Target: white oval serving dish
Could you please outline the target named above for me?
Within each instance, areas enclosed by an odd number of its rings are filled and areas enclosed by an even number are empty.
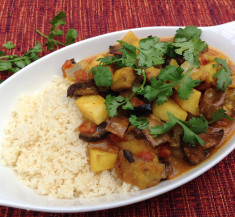
[[[111,195],[103,197],[88,199],[72,199],[68,200],[54,199],[39,195],[32,190],[22,184],[17,178],[13,171],[7,167],[0,165],[0,205],[32,210],[48,212],[80,212],[100,210],[118,207],[134,203],[154,197],[169,191],[182,185],[197,177],[215,165],[230,153],[235,147],[235,138],[232,138],[228,143],[208,160],[183,175],[171,180],[164,181],[153,187],[133,193]],[[4,128],[7,122],[21,92],[29,93],[33,93],[41,88],[52,79],[54,75],[62,75],[61,67],[65,60],[73,58],[77,61],[103,51],[107,51],[110,45],[114,44],[126,34],[128,30],[124,30],[99,36],[82,41],[66,47],[52,53],[40,59],[26,67],[12,76],[0,85],[0,142],[4,136]],[[212,46],[227,54],[235,62],[235,22],[231,22],[223,25],[208,27],[201,27],[202,31],[202,39]],[[146,37],[150,35],[157,36],[172,36],[179,27],[147,27],[143,28],[131,29],[139,37]]]

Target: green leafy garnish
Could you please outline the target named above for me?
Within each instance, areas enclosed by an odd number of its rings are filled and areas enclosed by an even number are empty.
[[[7,41],[4,45],[3,43],[3,47],[5,47],[7,49],[11,49],[15,48],[15,46],[11,41]]]
[[[106,96],[105,105],[106,105],[106,109],[108,112],[110,117],[112,117],[117,116],[118,112],[117,111],[118,107],[122,105],[122,108],[126,109],[130,109],[133,110],[134,108],[131,103],[130,103],[128,98],[125,98],[121,96],[113,96],[109,94],[109,95]]]
[[[60,11],[50,22],[50,23],[52,26],[50,30],[50,32],[48,36],[42,33],[37,29],[35,31],[43,37],[47,39],[47,42],[44,44],[46,45],[48,50],[52,50],[59,44],[65,46],[74,43],[76,38],[77,38],[77,30],[73,29],[69,29],[66,34],[66,43],[63,43],[55,39],[55,37],[64,35],[64,31],[60,29],[60,25],[61,26],[66,24],[65,17],[66,19],[66,15],[64,11]]]
[[[5,52],[0,50],[0,56],[1,56],[5,55]]]
[[[209,123],[210,124],[211,124],[221,119],[235,120],[235,119],[232,118],[228,116],[225,110],[223,109],[218,109],[217,111],[213,113],[212,118],[211,122],[210,120]]]
[[[226,60],[218,58],[215,58],[215,61],[220,65],[213,64],[213,67],[219,67],[219,70],[214,74],[214,78],[217,78],[217,89],[220,90],[225,91],[225,90],[232,82],[231,74],[232,76],[232,74],[230,69],[226,62]]]
[[[158,80],[155,78],[151,78],[150,83],[150,85],[146,85],[143,90],[140,94],[141,94],[150,101],[152,101],[156,99],[158,104],[160,105],[167,101],[169,96],[173,95],[173,88],[178,85],[178,87],[177,91],[180,98],[185,99],[185,100],[189,98],[190,94],[193,93],[193,87],[197,86],[200,84],[200,80],[194,80],[189,76],[191,69],[189,70],[184,74],[183,75],[183,70],[181,67],[171,66],[173,65],[169,65],[164,69],[162,69],[158,76]]]
[[[101,86],[108,87],[112,86],[113,81],[112,78],[112,73],[109,69],[108,67],[102,66],[96,66],[98,67],[93,67],[91,70],[94,76],[94,79],[97,86]]]
[[[21,56],[19,57],[16,55],[12,55],[0,56],[0,71],[8,71],[14,73],[18,71],[27,65],[31,63],[39,58],[38,53],[42,52],[42,47],[40,43],[37,43],[36,46],[31,49],[27,52]]]
[[[190,129],[189,125],[188,123],[177,118],[172,114],[169,111],[168,113],[169,121],[164,124],[162,125],[164,126],[155,126],[150,128],[150,135],[151,133],[154,137],[158,137],[157,136],[167,132],[173,128],[176,124],[178,124],[182,127],[184,131],[184,135],[183,138],[184,142],[193,146],[194,146],[198,143],[200,143],[203,147],[205,144],[205,143],[193,130],[195,128]],[[193,121],[191,121],[192,123],[190,124],[193,124]]]
[[[200,38],[201,34],[201,30],[194,26],[189,26],[183,29],[181,27],[176,33],[174,40],[173,46],[176,47],[175,52],[180,55],[183,55],[184,59],[189,62],[192,66],[198,67],[200,66],[200,62],[198,61],[198,57],[200,53],[200,52],[204,51],[207,46],[208,46],[206,42],[202,41]]]
[[[129,121],[131,125],[140,129],[143,130],[147,128],[148,128],[149,122],[147,119],[148,118],[138,118],[137,116],[133,115],[131,115],[129,119]]]

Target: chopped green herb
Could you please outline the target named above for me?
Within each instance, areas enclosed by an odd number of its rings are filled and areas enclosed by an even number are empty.
[[[5,47],[7,49],[11,49],[15,48],[15,46],[11,41],[7,41],[4,45],[3,43],[3,47]]]
[[[231,75],[232,75],[231,71],[226,62],[226,60],[218,58],[215,58],[215,61],[220,65],[213,64],[213,67],[219,67],[219,70],[214,74],[214,78],[217,78],[217,89],[220,90],[225,91],[225,90],[232,82],[232,80]]]
[[[129,121],[131,124],[131,125],[140,129],[143,130],[147,128],[148,128],[149,122],[147,119],[148,118],[138,118],[137,116],[133,115],[131,115],[129,119]]]
[[[113,81],[112,78],[112,73],[108,67],[102,66],[96,66],[98,67],[93,67],[91,70],[94,76],[94,79],[97,86],[101,86],[108,87],[112,86]]]

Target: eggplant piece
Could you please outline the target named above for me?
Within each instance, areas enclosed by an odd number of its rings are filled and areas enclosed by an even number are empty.
[[[105,130],[105,129],[107,125],[107,123],[106,122],[102,122],[102,123],[98,125],[95,133],[91,134],[80,133],[79,136],[80,139],[88,142],[95,142],[106,138],[109,134],[109,132]]]
[[[132,154],[131,151],[127,150],[123,150],[123,154],[124,156],[128,161],[130,163],[134,162],[134,159]]]
[[[135,115],[139,117],[140,116],[147,116],[152,113],[152,107],[150,103],[146,104],[145,104],[138,106],[134,107],[134,110],[128,110],[129,114],[131,115]]]
[[[96,88],[94,80],[88,80],[81,83],[75,83],[69,86],[67,90],[67,97],[74,96],[93,95],[97,95],[98,94],[97,87]]]
[[[133,129],[134,137],[137,139],[141,139],[146,138],[143,132],[141,132],[143,131],[137,128],[135,128]]]
[[[186,160],[193,165],[195,165],[199,163],[206,157],[206,153],[204,149],[199,143],[195,146],[190,146],[182,141],[181,140],[181,145],[182,151]]]
[[[211,120],[212,116],[212,114],[218,110],[219,108],[223,108],[225,99],[225,92],[220,91],[214,88],[210,88],[206,90],[201,100],[200,107],[199,105],[200,113],[201,113],[207,118],[205,119]]]
[[[151,135],[149,129],[146,129],[142,131],[149,143],[154,147],[156,147],[162,144],[167,143],[171,143],[171,139],[168,133],[163,133],[165,134],[160,135],[155,138]],[[149,122],[149,126],[152,127],[158,125],[162,125],[162,123],[160,119],[155,117],[154,115],[151,115],[147,118]]]
[[[122,138],[123,138],[126,131],[129,125],[129,122],[127,118],[122,118],[114,117],[110,119],[106,128],[104,129],[106,130]]]
[[[222,139],[224,135],[224,131],[225,130],[212,127],[209,127],[206,132],[207,133],[201,134],[199,135],[201,139],[203,139],[206,143],[204,147],[202,148],[206,149],[209,149],[215,147],[219,144]]]

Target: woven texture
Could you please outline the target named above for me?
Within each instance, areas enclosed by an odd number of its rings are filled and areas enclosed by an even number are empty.
[[[69,28],[74,28],[78,30],[78,41],[98,35],[123,29],[150,26],[178,26],[189,25],[204,26],[217,25],[235,20],[234,0],[159,0],[155,1],[145,0],[102,0],[98,1],[88,0],[50,0],[46,1],[40,0],[0,0],[0,50],[2,49],[1,45],[7,41],[11,41],[16,44],[16,48],[8,53],[22,54],[34,46],[37,41],[43,44],[45,42],[43,38],[35,32],[36,28],[45,34],[49,33],[50,27],[49,21],[59,11],[64,10],[67,14],[65,31]],[[115,209],[95,212],[91,213],[69,214],[56,214],[35,212],[5,207],[0,207],[0,216],[75,216],[118,216],[122,217],[137,216],[185,216],[189,217],[196,216],[229,216],[227,217],[235,216],[235,184],[234,180],[235,166],[235,157],[234,152],[210,170],[196,179],[172,191],[160,196],[132,205]],[[11,74],[5,73],[0,73],[2,79],[6,79]],[[42,56],[50,52],[44,51]]]

